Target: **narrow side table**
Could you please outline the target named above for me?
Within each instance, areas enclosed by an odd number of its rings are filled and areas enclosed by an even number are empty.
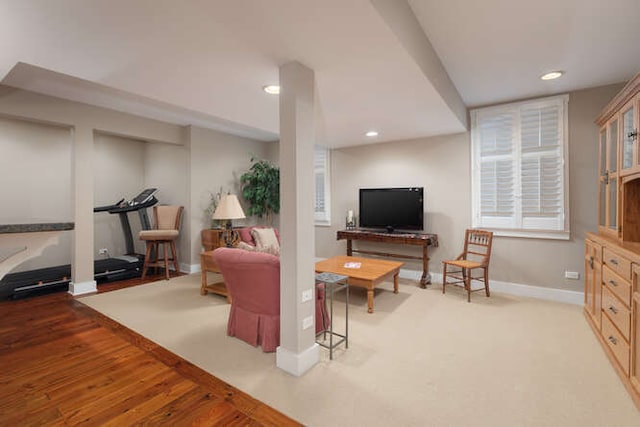
[[[325,348],[329,349],[330,357],[331,361],[333,358],[333,349],[344,342],[347,349],[348,347],[348,321],[349,299],[349,291],[348,276],[325,272],[321,273],[315,275],[316,285],[323,282],[325,293],[325,301],[328,294],[329,295],[330,303],[330,321],[329,332],[325,328],[323,332],[316,334],[316,343]],[[334,293],[343,289],[347,290],[346,291],[345,318],[345,331],[344,335],[334,332],[333,299]],[[329,345],[326,344],[326,335],[329,334]],[[317,340],[320,335],[324,335],[322,341]],[[338,340],[334,342],[334,337]]]

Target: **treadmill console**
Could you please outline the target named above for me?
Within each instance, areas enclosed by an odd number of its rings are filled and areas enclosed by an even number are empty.
[[[149,201],[153,198],[153,195],[157,192],[157,188],[149,188],[144,190],[130,201],[126,203],[129,205],[127,206],[135,206],[141,204],[143,204]]]

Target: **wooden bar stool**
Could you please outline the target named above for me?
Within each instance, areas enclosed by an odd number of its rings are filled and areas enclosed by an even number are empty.
[[[170,277],[169,268],[169,261],[173,262],[175,271],[179,272],[179,266],[175,244],[175,240],[179,237],[179,232],[183,210],[183,206],[153,206],[154,228],[150,230],[143,230],[139,232],[139,239],[146,241],[146,251],[142,275],[143,281],[149,267],[163,267],[165,271],[165,277],[168,281]],[[164,257],[160,258],[160,252],[159,247],[162,243]],[[171,252],[171,257],[167,252],[168,248]]]

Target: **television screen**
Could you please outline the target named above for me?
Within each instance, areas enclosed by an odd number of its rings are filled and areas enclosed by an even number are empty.
[[[359,226],[365,228],[383,228],[390,232],[394,230],[423,230],[423,187],[410,187],[408,188],[390,188],[360,189],[359,196],[359,213],[360,217]]]

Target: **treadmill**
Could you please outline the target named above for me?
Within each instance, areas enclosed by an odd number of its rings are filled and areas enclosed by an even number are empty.
[[[155,198],[156,188],[147,188],[129,201],[121,200],[113,204],[94,208],[94,213],[106,212],[110,214],[118,214],[126,243],[126,255],[94,260],[94,279],[99,283],[140,277],[145,256],[135,253],[130,221],[128,216],[129,212],[137,212],[139,217],[142,229],[147,230],[151,228],[146,208],[156,205],[159,201]],[[33,295],[67,290],[71,279],[71,265],[63,265],[7,274],[0,282],[0,300],[9,299],[16,299]]]

